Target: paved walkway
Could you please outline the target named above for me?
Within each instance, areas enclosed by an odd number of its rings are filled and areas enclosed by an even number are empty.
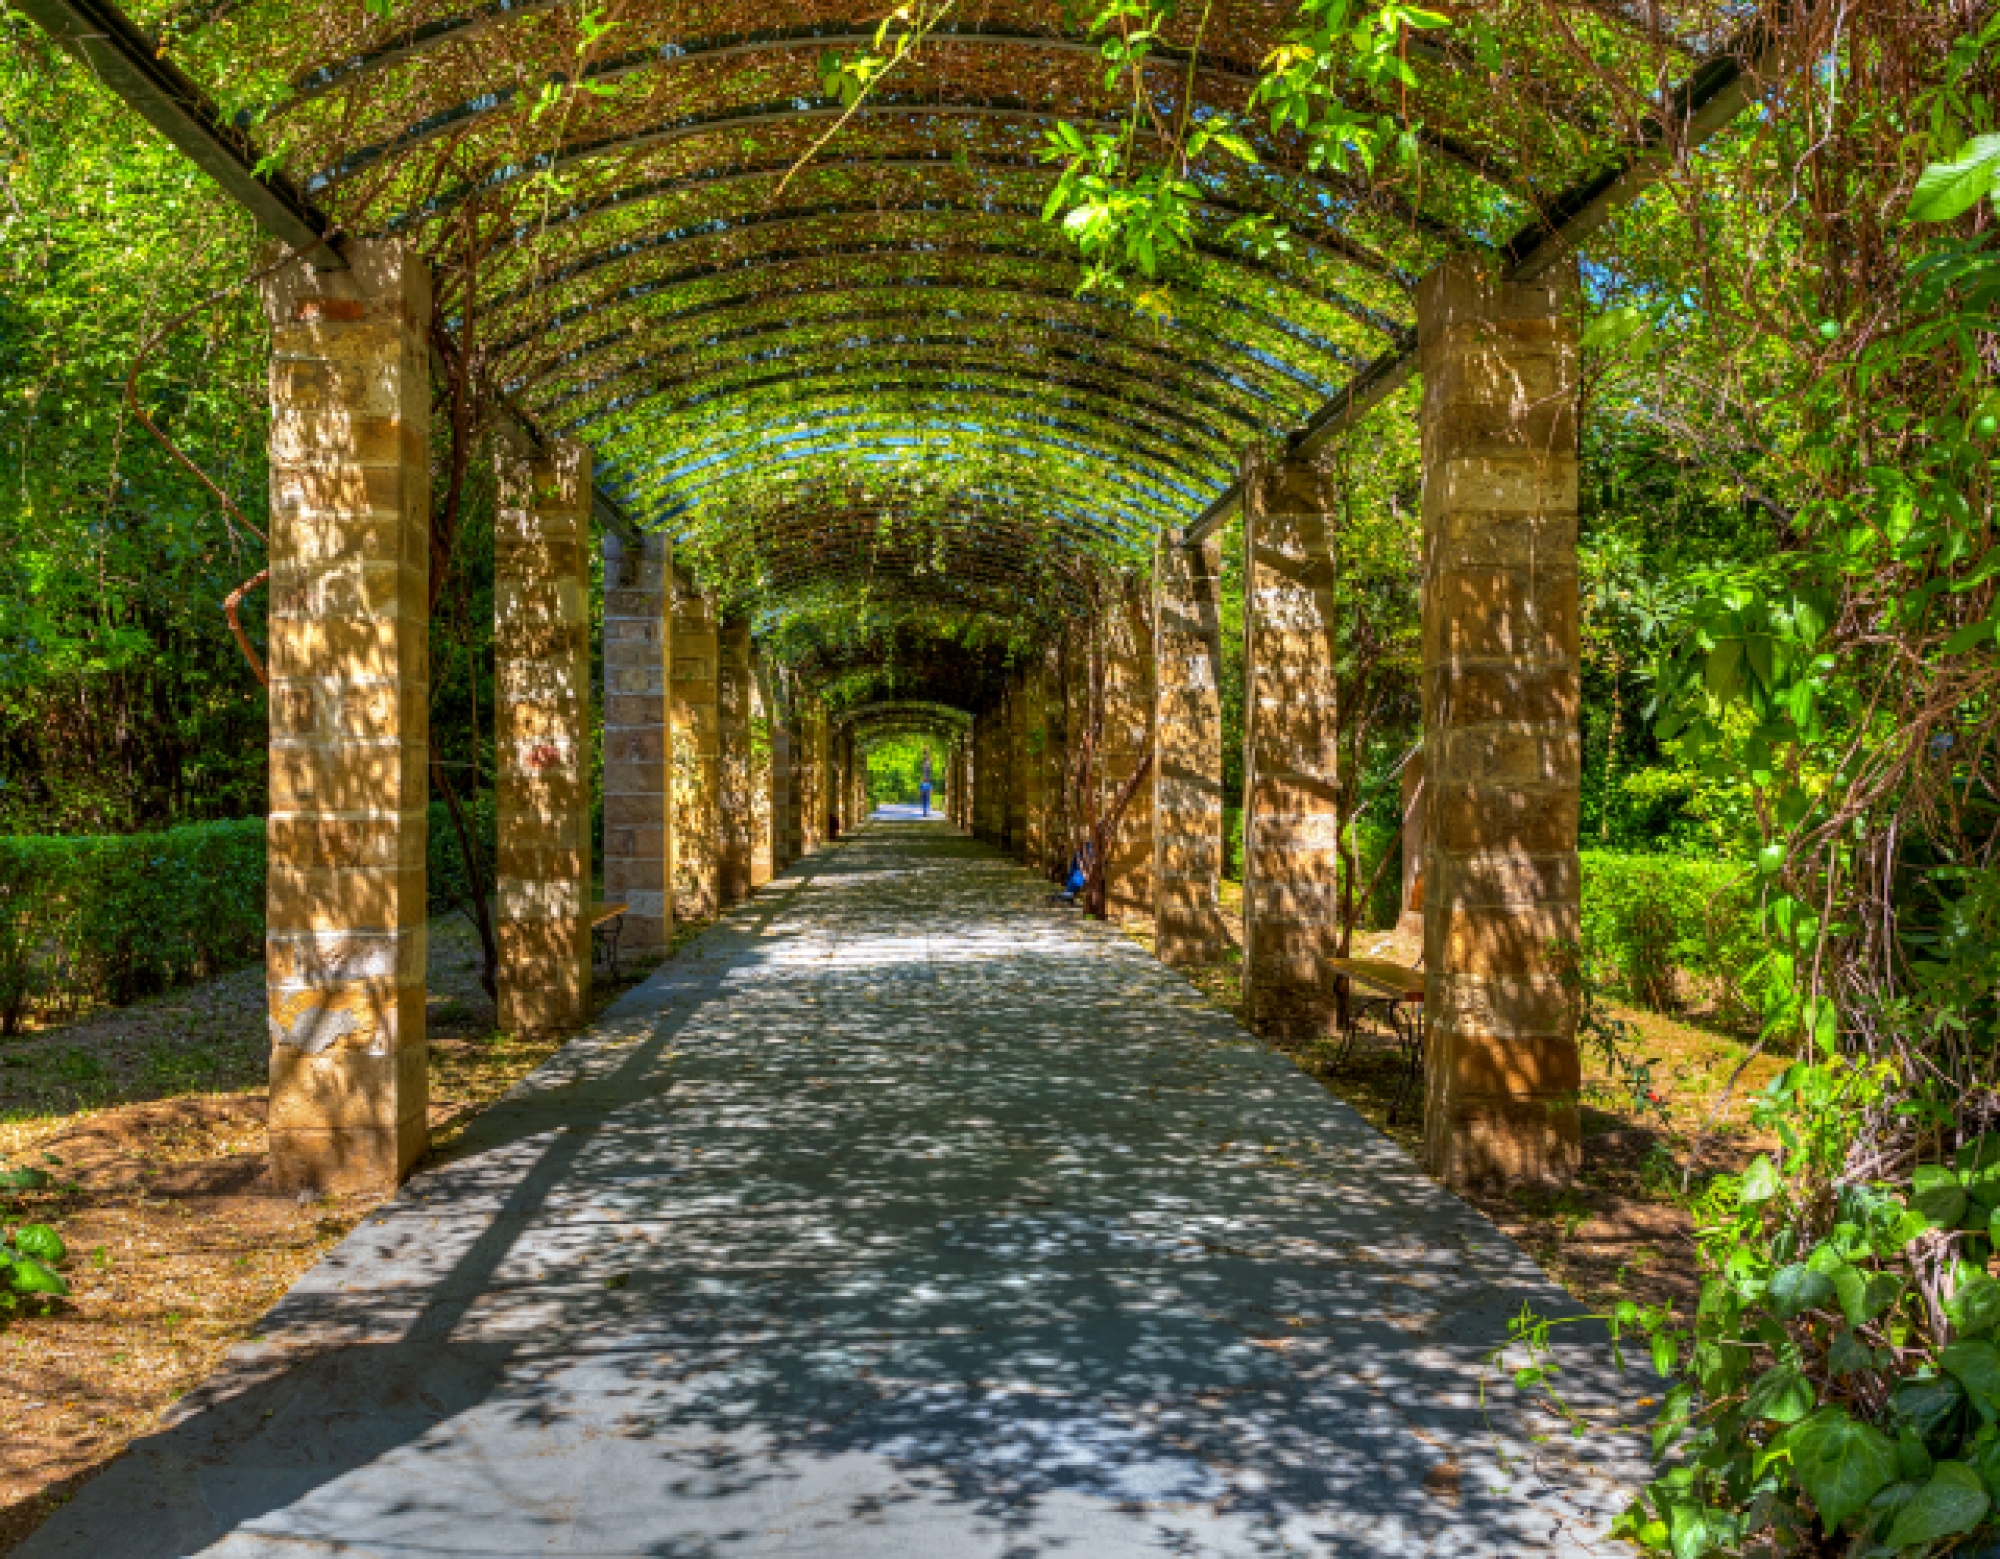
[[[1585,1465],[1637,1445],[1629,1434],[1574,1442],[1502,1392],[1490,1430],[1476,1405],[1480,1362],[1520,1304],[1568,1308],[1523,1254],[1341,1105],[1116,933],[1048,907],[1030,875],[938,823],[883,822],[801,864],[631,993],[305,1278],[217,1378],[43,1528],[25,1555],[700,1556],[770,1555],[1006,1559],[1275,1554],[1497,1556],[1589,1553],[1631,1464]],[[1578,1401],[1609,1422],[1651,1383],[1645,1372],[1617,1381],[1591,1353],[1565,1372]]]

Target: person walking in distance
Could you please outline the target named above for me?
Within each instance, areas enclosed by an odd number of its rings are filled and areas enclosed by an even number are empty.
[[[926,749],[922,756],[922,775],[920,785],[920,797],[922,805],[922,814],[927,817],[930,815],[930,805],[933,792],[933,780],[932,761],[930,752]]]

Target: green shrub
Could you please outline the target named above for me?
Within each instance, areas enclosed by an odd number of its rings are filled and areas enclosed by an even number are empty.
[[[73,1006],[89,999],[118,1003],[216,973],[262,954],[265,902],[265,825],[262,818],[194,825],[138,836],[0,837],[0,1028],[13,1033],[31,1000],[51,1000]]]
[[[1656,1010],[1673,1010],[1690,991],[1707,996],[1726,1014],[1739,1017],[1746,1009],[1740,980],[1762,952],[1756,927],[1754,874],[1745,866],[1681,858],[1588,851],[1582,853],[1582,940],[1586,955],[1599,966],[1615,972],[1627,998]]]
[[[432,913],[457,911],[473,919],[473,896],[458,836],[448,807],[441,801],[433,801],[428,809],[427,888],[428,907]],[[487,895],[494,893],[497,868],[497,822],[492,791],[483,791],[460,801],[471,833]]]

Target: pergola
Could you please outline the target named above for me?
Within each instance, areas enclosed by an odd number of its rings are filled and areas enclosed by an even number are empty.
[[[1246,562],[1245,994],[1259,1023],[1309,1031],[1330,1021],[1336,936],[1330,479],[1315,454],[1422,373],[1428,1160],[1442,1177],[1564,1178],[1578,1151],[1574,1022],[1548,952],[1577,922],[1576,246],[1668,158],[1696,146],[1749,102],[1770,44],[1755,4],[1521,0],[1481,9],[1493,53],[1408,38],[1415,88],[1347,105],[1409,127],[1424,149],[1420,181],[1316,169],[1299,138],[1248,119],[1259,160],[1194,173],[1207,229],[1163,313],[1080,284],[1076,249],[1042,214],[1056,170],[1038,154],[1052,125],[1116,122],[1098,47],[1052,2],[989,0],[957,9],[850,114],[823,92],[819,56],[869,45],[877,19],[826,0],[751,7],[664,0],[595,9],[579,0],[417,0],[388,7],[154,3],[127,17],[102,0],[15,0],[239,200],[274,239],[260,279],[272,331],[270,960],[273,1154],[289,1184],[393,1181],[424,1148],[424,854],[433,396],[463,385],[495,429],[502,1025],[563,1028],[586,1010],[590,746],[602,729],[606,892],[632,905],[628,942],[664,948],[676,913],[708,914],[751,891],[759,845],[779,868],[848,825],[861,804],[856,753],[892,731],[924,731],[948,748],[953,819],[1038,865],[1058,870],[1075,834],[1068,761],[1081,724],[1079,633],[1098,634],[1104,707],[1096,785],[1143,783],[1108,859],[1112,903],[1155,916],[1163,958],[1214,957],[1221,844],[1216,531],[1240,509]],[[1170,23],[1145,86],[1161,112],[1244,114],[1260,63],[1295,16],[1290,4],[1221,0]],[[1145,620],[1084,611],[1094,582],[1151,562]],[[604,707],[592,715],[588,628],[592,546],[603,550]],[[1282,219],[1290,246],[1264,254],[1223,232],[1248,213]]]

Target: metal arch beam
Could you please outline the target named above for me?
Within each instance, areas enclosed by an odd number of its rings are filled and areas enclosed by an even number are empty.
[[[1502,247],[1503,276],[1529,281],[1578,251],[1580,244],[1657,180],[1675,144],[1694,150],[1732,122],[1753,100],[1756,80],[1775,62],[1781,37],[1769,14],[1761,12],[1753,25],[1720,53],[1700,64],[1665,96],[1658,114],[1646,120],[1639,145],[1602,171],[1559,194],[1540,217],[1523,227]],[[1307,458],[1365,416],[1412,377],[1416,366],[1415,332],[1406,341],[1371,364],[1288,439],[1287,459]],[[1184,532],[1183,543],[1194,546],[1215,532],[1241,504],[1244,489],[1240,479],[1224,491]]]
[[[419,208],[391,219],[401,225],[426,220],[470,198],[543,171],[560,170],[590,158],[741,127],[746,120],[758,125],[819,119],[846,119],[892,113],[973,113],[979,116],[1038,123],[1067,120],[1122,134],[1126,121],[1081,109],[1034,105],[1019,98],[953,99],[939,95],[877,94],[849,108],[830,98],[800,96],[686,115],[639,129],[566,144],[523,165],[512,165],[439,194]],[[356,149],[307,177],[305,188],[315,196],[388,160],[518,108],[517,88],[503,85],[413,122],[387,138]],[[1357,94],[1351,105],[1386,114],[1408,128],[1436,155],[1508,195],[1521,181],[1518,169],[1456,137],[1419,122],[1413,127],[1392,105]],[[970,35],[959,42],[1031,48],[1034,40],[1002,34]],[[1161,139],[1159,130],[1146,125],[1138,132],[1149,139]],[[786,44],[768,46],[774,52],[787,52]]]
[[[713,330],[693,342],[658,329],[644,333],[615,331],[577,349],[535,379],[517,382],[509,388],[518,395],[532,386],[550,386],[564,382],[578,366],[623,347],[641,347],[647,356],[667,350],[687,354],[773,337],[791,338],[837,330],[856,331],[856,327],[935,322],[959,328],[1045,333],[1056,340],[1076,340],[1104,346],[1107,357],[1116,354],[1157,362],[1164,371],[1218,384],[1222,393],[1232,393],[1254,402],[1268,404],[1280,398],[1260,382],[1248,382],[1225,369],[1173,349],[1072,321],[1012,313],[994,313],[932,306],[929,310],[876,308],[754,321]],[[768,300],[783,305],[792,300]]]
[[[482,309],[495,315],[537,295],[564,286],[593,272],[626,263],[637,257],[711,239],[729,239],[771,228],[865,217],[941,217],[1020,218],[1037,232],[1048,232],[1040,204],[926,199],[901,203],[833,201],[773,209],[660,229],[591,251],[525,284],[483,300]],[[1340,261],[1410,290],[1417,280],[1346,240],[1321,246],[1340,256]],[[1384,334],[1398,327],[1382,312],[1328,288],[1319,301]],[[1198,241],[1195,249],[1216,261],[1255,271],[1306,291],[1287,270],[1246,258],[1222,246]],[[1197,202],[1227,212],[1244,210],[1204,200]]]
[[[807,47],[873,47],[879,27],[834,23],[721,35],[630,53],[586,69],[578,79],[604,81],[654,66],[713,63],[759,52]],[[311,100],[359,78],[385,70],[495,21],[516,19],[556,7],[566,0],[514,0],[509,4],[488,6],[471,18],[413,29],[409,41],[294,75],[290,97],[267,108],[272,113]],[[928,37],[958,43],[1014,43],[1101,59],[1101,46],[1088,38],[946,22],[932,27]],[[1254,65],[1204,55],[1198,66],[1200,74],[1251,86],[1257,79]],[[1191,50],[1156,43],[1153,57],[1181,68],[1190,63]]]
[[[1009,356],[1006,341],[971,332],[982,324],[999,333],[1013,326],[1019,340],[1019,322],[1004,320],[945,321],[968,328],[943,332],[869,334],[854,327],[863,323],[919,323],[936,317],[903,312],[829,321],[825,329],[788,324],[753,327],[713,341],[666,348],[671,363],[714,354],[745,341],[776,340],[781,346],[747,351],[739,360],[714,362],[666,382],[677,386],[772,363],[799,361],[837,351],[854,355],[936,349],[1005,357],[1027,364],[1046,361],[1118,381],[1130,381],[1179,394],[1170,397],[1211,411],[1215,417],[1254,431],[1264,425],[1254,411],[1269,410],[1275,398],[1224,381],[1219,388],[1185,389],[1186,381],[1212,377],[1188,372],[1185,380],[1147,372],[1147,365],[1120,361],[1110,350],[1101,355],[1031,343]],[[533,399],[543,415],[557,418],[564,407],[589,399],[630,378],[667,367],[649,341],[644,352],[601,366],[599,376],[558,391],[551,382]],[[1211,425],[1162,409],[1159,415],[1202,437],[1214,437]],[[1142,359],[1156,355],[1141,347],[1130,354]],[[1113,337],[1107,344],[1122,350],[1124,345]],[[842,332],[842,339],[828,340],[826,334]]]
[[[959,293],[971,302],[1018,298],[1126,320],[1129,316],[1101,298],[1060,289],[973,283],[936,283],[913,278],[899,283],[833,283],[783,294],[740,293],[709,303],[650,317],[643,330],[630,324],[588,341],[552,361],[541,378],[621,342],[659,343],[671,330],[712,320],[725,321],[791,306],[804,297],[843,301],[866,294],[918,292]],[[1332,387],[1300,369],[1257,348],[1197,327],[1199,335],[1218,343],[1230,361],[1247,361],[1248,370],[1216,369],[1222,377],[1248,380],[1251,372],[1321,396]],[[896,312],[866,311],[844,315],[802,314],[770,322],[772,328],[816,329],[826,319],[894,318]],[[988,319],[994,315],[946,300],[945,313],[961,308],[969,318]],[[513,381],[509,393],[522,393],[540,379]],[[1185,361],[1211,362],[1177,351],[1171,355]],[[1120,342],[1132,339],[1107,331],[1095,333]],[[1170,349],[1142,346],[1138,349],[1167,353]],[[1183,318],[1176,328],[1191,330]],[[1351,367],[1363,367],[1362,359],[1354,359]],[[1054,308],[1046,318],[1056,319]]]
[[[897,567],[909,557],[926,566],[918,571],[952,576],[962,569],[966,578],[994,582],[1061,566],[1058,551],[1047,546],[1048,538],[1019,523],[975,529],[963,524],[942,534],[880,533],[876,516],[861,510],[837,517],[810,511],[792,511],[783,517],[771,516],[730,532],[728,539],[767,566],[860,558]]]
[[[1155,404],[1155,397],[1117,393],[1110,387],[1149,384],[1139,374],[1061,358],[1081,371],[1070,376],[1007,358],[991,347],[978,357],[970,349],[975,343],[944,338],[945,353],[934,362],[917,360],[906,346],[899,359],[852,361],[832,374],[900,371],[957,377],[969,386],[982,380],[1063,386],[1081,391],[1086,399],[1099,399],[1179,425],[1199,438],[1216,438],[1215,430],[1184,413]],[[572,429],[655,402],[665,395],[689,392],[654,413],[658,416],[683,416],[727,394],[828,378],[828,370],[817,368],[791,373],[767,373],[750,381],[726,382],[732,374],[753,373],[781,363],[813,364],[840,354],[830,348],[777,354],[662,381],[579,414],[563,416],[556,425]],[[1264,430],[1257,421],[1235,408],[1190,395],[1190,399],[1255,436]],[[655,366],[647,363],[599,382],[589,393],[596,395]],[[550,412],[581,397],[544,404]],[[1141,420],[1129,425],[1144,433],[1152,424]],[[1122,420],[1107,413],[1107,421]]]
[[[1012,411],[1011,422],[1086,437],[1086,430],[1061,422],[1058,411],[1091,419],[1103,425],[1088,431],[1089,438],[1104,438],[1109,449],[1125,450],[1143,462],[1161,464],[1195,482],[1202,480],[1182,464],[1182,460],[1228,469],[1228,448],[1214,428],[1206,428],[1147,400],[1116,394],[1096,378],[1071,374],[1035,374],[1030,363],[999,366],[952,356],[932,363],[904,358],[887,367],[873,362],[855,365],[851,372],[881,371],[884,386],[941,379],[973,389],[980,400],[1047,404],[1048,417]],[[855,417],[867,410],[886,425],[901,424],[942,437],[957,433],[976,441],[976,431],[966,427],[965,410],[913,408],[856,408]],[[765,433],[762,424],[773,412],[746,403],[731,414],[753,425],[741,431],[745,442],[731,453],[746,467],[779,442]],[[729,388],[751,394],[761,388],[840,382],[844,369],[771,376]],[[647,403],[643,395],[620,399],[617,414],[630,414]],[[716,457],[683,466],[689,473],[716,464]],[[1259,424],[1236,415],[1229,420],[1255,433]],[[578,428],[612,412],[570,419]],[[1057,385],[1071,393],[1052,399],[1045,391]],[[1187,434],[1165,434],[1162,423],[1185,429]],[[1140,412],[1155,412],[1156,420],[1135,416]],[[1033,390],[1014,389],[1014,383],[1040,387]],[[1121,434],[1132,434],[1137,442],[1123,442]],[[722,391],[700,397],[703,405]],[[829,354],[811,354],[815,361],[827,359]],[[745,364],[752,371],[761,364]]]
[[[845,722],[856,723],[882,712],[900,712],[908,710],[935,712],[944,719],[962,726],[970,725],[973,715],[952,705],[920,700],[893,700],[858,707],[845,712],[841,717]]]
[[[1046,537],[1052,527],[1037,521],[1021,521],[1022,504],[977,492],[954,495],[952,508],[931,511],[898,507],[888,499],[871,500],[850,491],[823,494],[822,490],[809,489],[787,496],[783,506],[755,512],[750,524],[809,522],[819,519],[880,521],[886,509],[893,520],[915,523],[942,522],[954,525],[1028,525],[1040,529]],[[1065,540],[1078,532],[1089,540],[1116,545],[1123,537],[1096,520],[1092,509],[1066,515],[1038,505],[1035,514],[1053,516]],[[682,531],[679,539],[694,541],[704,539],[700,532]],[[977,502],[968,505],[968,495]]]
[[[1087,512],[1112,528],[1099,538],[1110,549],[1133,545],[1156,534],[1161,525],[1160,514],[1174,512],[1171,505],[1149,498],[1143,505],[1124,493],[1094,494]],[[727,495],[734,483],[725,480],[678,485],[670,478],[651,483],[677,502],[668,515],[671,520],[694,516],[678,534],[690,538],[706,533],[707,521],[695,512],[708,506],[717,489]],[[873,457],[877,449],[899,454],[910,449],[910,441],[881,438],[855,448],[865,465],[881,464]],[[1029,468],[1046,464],[1046,457],[1039,448],[1022,449],[1009,445],[1001,452]],[[919,517],[926,510],[903,499],[886,500],[871,507]],[[1030,492],[1031,497],[1045,501],[1059,494]],[[1065,522],[1075,525],[1084,524],[1072,514],[1064,513]],[[796,495],[779,494],[780,502],[796,503]],[[789,455],[781,464],[797,464],[796,458]],[[1060,491],[1076,491],[1067,484]]]
[[[898,600],[911,600],[973,612],[1002,621],[1066,615],[1072,604],[1069,593],[1050,587],[1046,604],[1037,605],[1032,595],[1023,594],[1040,581],[1029,578],[982,580],[957,580],[948,575],[899,571],[887,572],[867,567],[829,563],[811,566],[801,565],[774,572],[760,583],[760,589],[776,595],[790,594],[802,586],[837,584],[852,586],[874,586],[892,590]]]
[[[1160,482],[1176,476],[1173,486],[1199,480],[1184,467],[1168,466],[1166,475],[1146,469],[1150,465],[1166,465],[1125,442],[1106,445],[1116,464],[1086,442],[1103,437],[1099,431],[1045,418],[1017,415],[991,416],[983,426],[979,443],[969,446],[951,437],[951,428],[891,426],[862,420],[872,413],[857,411],[844,420],[830,415],[820,427],[791,430],[783,437],[768,439],[757,451],[738,451],[652,479],[652,486],[674,490],[688,507],[708,502],[708,494],[766,474],[773,468],[826,457],[861,456],[878,448],[901,452],[956,452],[962,459],[975,459],[999,437],[1011,439],[1047,439],[1053,447],[1070,452],[1085,475],[1094,463]],[[1226,470],[1219,456],[1210,463]]]
[[[1016,227],[1046,238],[1050,233],[1038,207],[950,201],[924,201],[911,205],[824,204],[813,208],[793,208],[761,213],[726,229],[674,230],[640,244],[627,244],[589,257],[566,273],[559,272],[482,305],[489,314],[500,314],[597,268],[607,268],[685,245],[784,228],[842,224],[863,219],[970,217],[989,219],[996,227],[1012,217]],[[1373,332],[1393,338],[1407,326],[1382,311],[1331,288],[1318,288],[1283,268],[1243,256],[1222,245],[1197,238],[1191,248],[1216,265],[1257,275],[1268,285],[1299,294]],[[1069,258],[1059,239],[1045,252],[1052,258]]]
[[[600,316],[682,287],[723,278],[827,260],[939,259],[1020,262],[1038,267],[1050,266],[1052,257],[1048,252],[985,244],[919,245],[913,241],[828,245],[758,254],[727,263],[710,264],[667,273],[636,282],[586,304],[568,306],[492,349],[498,354],[553,334],[582,317]],[[1201,288],[1200,296],[1223,309],[1241,313],[1305,350],[1334,360],[1350,370],[1365,365],[1336,341],[1238,299]],[[1075,262],[1062,256],[1056,268],[1075,272]]]
[[[679,540],[691,546],[729,544],[747,531],[750,544],[762,544],[766,538],[786,538],[809,526],[834,526],[834,537],[860,533],[861,527],[876,528],[885,517],[905,526],[937,526],[953,538],[1005,538],[1020,543],[1020,553],[1061,570],[1093,556],[1094,548],[1116,548],[1124,538],[1094,518],[1092,512],[1054,515],[1054,523],[1022,519],[1022,506],[993,500],[972,508],[926,512],[886,502],[830,504],[807,492],[783,507],[755,512],[746,520],[681,533]],[[1051,510],[1034,507],[1034,514],[1045,517]]]
[[[392,215],[386,224],[390,232],[404,231],[446,213],[465,202],[535,176],[619,152],[667,145],[709,134],[733,134],[813,121],[879,117],[970,118],[989,122],[1042,124],[1061,116],[1052,111],[1010,102],[899,97],[886,94],[860,101],[851,111],[830,100],[795,99],[691,116],[559,149],[440,192],[417,208]],[[1419,137],[1447,160],[1518,201],[1509,188],[1519,177],[1497,178],[1479,153],[1449,138],[1419,129]],[[350,175],[337,167],[313,175],[306,187],[315,194]],[[1099,118],[1085,124],[1116,132],[1124,130],[1126,121]],[[1300,170],[1300,179],[1317,182],[1310,173]]]
[[[1076,454],[1075,447],[1049,437],[1044,429],[1020,429],[1009,425],[1002,436],[989,437],[979,448],[968,452],[943,439],[917,436],[892,430],[858,429],[847,435],[849,442],[836,448],[798,448],[795,442],[777,451],[760,474],[834,456],[844,456],[871,466],[921,453],[976,457],[995,456],[1031,464],[1048,462],[1050,447],[1066,456]],[[718,501],[716,494],[729,495],[751,474],[739,464],[718,473],[653,479],[648,486],[675,501],[675,518]],[[1173,511],[1174,506],[1148,487],[1145,504],[1135,502],[1113,489],[1096,497],[1096,507],[1115,516],[1127,529],[1125,539],[1151,534],[1159,527],[1158,513]],[[1078,484],[1092,486],[1088,459],[1076,459]],[[1136,487],[1140,473],[1126,473]]]
[[[758,548],[785,547],[800,543],[861,544],[880,549],[934,548],[941,539],[953,545],[973,543],[971,556],[1001,555],[1011,560],[1039,560],[1050,556],[1050,543],[1067,541],[1058,530],[1054,535],[1031,519],[997,508],[981,512],[958,509],[929,514],[918,511],[897,512],[895,518],[904,528],[882,534],[883,507],[875,504],[853,504],[835,509],[815,503],[787,505],[724,528],[729,542]]]
[[[878,408],[857,408],[843,417],[839,410],[825,414],[829,431],[788,429],[788,436],[766,446],[710,460],[679,464],[669,473],[639,479],[643,487],[701,492],[747,476],[798,464],[803,458],[845,454],[864,459],[875,450],[918,449],[955,450],[962,459],[1007,452],[1024,439],[1065,452],[1080,469],[1078,478],[1097,488],[1139,481],[1200,492],[1200,473],[1168,463],[1149,450],[1106,440],[1102,432],[1013,416],[995,419],[996,426],[972,435],[946,427],[893,421]],[[941,376],[919,374],[896,381],[878,381],[874,389],[911,385]],[[1028,393],[984,389],[990,399],[1034,399]],[[851,391],[836,384],[810,397],[844,396]],[[1106,471],[1106,477],[1091,476],[1092,467]],[[1160,508],[1182,500],[1161,498]],[[1218,456],[1210,464],[1226,469]]]
[[[1077,463],[1087,467],[1092,450],[1066,444],[1038,430],[1010,430],[1005,440],[988,436],[969,453],[985,456],[1008,454],[1031,460],[1047,460],[1049,448],[1086,457]],[[1158,522],[1140,517],[1148,510],[1173,513],[1178,500],[1150,484],[1160,480],[1127,467],[1125,485],[1144,502],[1107,500],[1132,516],[1136,527],[1149,533]],[[927,442],[906,434],[898,436],[886,432],[865,443],[858,443],[850,453],[861,455],[867,450],[880,449],[889,454]],[[697,485],[695,492],[722,485],[718,480]],[[790,458],[772,462],[772,466],[794,463]],[[948,441],[941,439],[934,441],[944,446]],[[682,507],[693,506],[690,498]]]
[[[1052,179],[1059,171],[1036,157],[972,151],[956,146],[951,153],[936,149],[823,155],[800,170],[794,157],[767,163],[726,164],[624,186],[556,212],[530,226],[518,227],[498,241],[509,248],[535,235],[603,214],[631,209],[653,200],[797,173],[802,178],[862,169],[963,170],[1004,175],[1028,174]],[[1397,224],[1415,228],[1442,242],[1463,243],[1463,232],[1409,204],[1392,189],[1379,188],[1337,175],[1259,164],[1253,169],[1231,169],[1237,176],[1268,186],[1275,175],[1297,183],[1339,192],[1360,206],[1377,206]]]

